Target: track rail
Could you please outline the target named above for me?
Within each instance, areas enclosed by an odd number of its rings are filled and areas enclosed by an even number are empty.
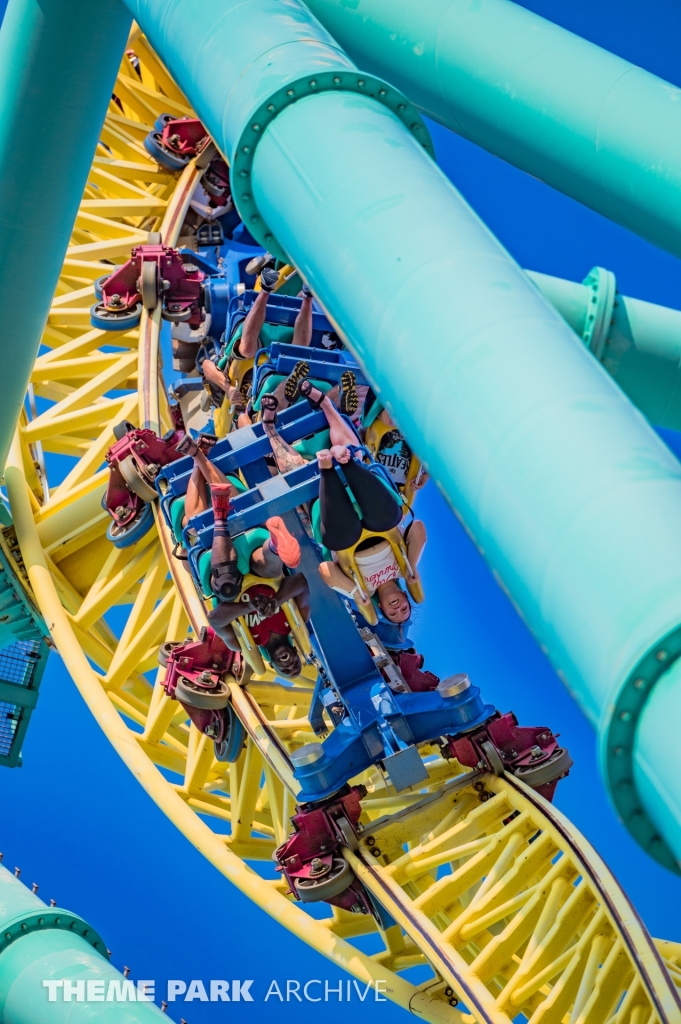
[[[372,919],[335,910],[326,920],[315,920],[286,896],[282,882],[263,879],[245,861],[267,861],[288,833],[297,790],[290,754],[313,735],[307,724],[310,689],[280,686],[272,676],[251,679],[246,690],[231,684],[233,704],[249,735],[239,763],[227,766],[214,760],[212,745],[191,726],[180,707],[165,696],[156,664],[157,645],[205,625],[205,609],[185,571],[172,556],[173,543],[162,517],[156,516],[155,529],[131,548],[114,551],[105,538],[107,519],[100,506],[108,472],[101,466],[116,423],[125,418],[163,431],[170,426],[159,362],[159,314],[144,315],[138,331],[123,335],[93,330],[88,323],[93,280],[127,257],[149,230],[160,230],[166,244],[176,244],[201,171],[190,165],[178,178],[151,164],[140,142],[160,112],[190,113],[188,105],[139,32],[129,41],[141,61],[141,79],[124,58],[116,90],[120,105],[112,103],[81,208],[33,376],[39,415],[19,423],[6,473],[7,489],[28,583],[68,669],[105,735],[155,802],[193,844],[237,887],[290,931],[363,982],[385,980],[386,995],[410,1012],[434,1024],[505,1023],[521,1012],[535,1023],[564,1020],[573,1024],[651,1024],[681,1021],[673,979],[681,983],[681,949],[670,942],[653,944],[623,893],[595,853],[556,810],[514,781],[460,774],[458,766],[423,748],[430,779],[419,793],[395,794],[377,771],[364,774],[363,839],[356,854],[346,853],[356,872],[396,921],[381,931]],[[36,445],[70,458],[70,469],[45,498],[35,467]],[[348,940],[377,931],[384,949],[370,958]],[[594,1002],[587,985],[608,978],[620,986]],[[403,976],[412,966],[430,966],[431,978],[417,987]],[[116,632],[109,623],[111,609],[126,621]],[[231,826],[228,834],[213,830],[205,819]],[[582,908],[578,921],[569,917],[571,898]],[[549,914],[563,921],[557,933]]]

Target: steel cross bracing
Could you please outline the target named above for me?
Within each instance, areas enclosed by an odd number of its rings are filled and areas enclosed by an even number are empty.
[[[397,793],[377,768],[365,768],[351,781],[364,783],[359,849],[345,851],[353,870],[386,913],[381,927],[373,917],[333,909],[325,920],[314,919],[287,896],[285,883],[260,878],[244,861],[267,861],[286,838],[301,787],[291,762],[296,750],[317,738],[310,722],[316,682],[303,674],[293,685],[282,685],[269,670],[243,687],[230,680],[231,702],[248,735],[237,763],[217,762],[210,739],[191,726],[182,707],[166,696],[156,661],[159,643],[176,640],[206,624],[206,607],[190,576],[171,555],[175,541],[162,512],[155,509],[155,527],[129,548],[114,548],[105,538],[108,520],[100,505],[108,475],[102,464],[116,425],[124,418],[164,433],[171,425],[158,365],[160,314],[143,315],[139,330],[124,333],[93,330],[88,323],[93,281],[124,261],[149,230],[161,230],[165,244],[176,244],[201,170],[191,165],[180,175],[165,172],[149,160],[141,142],[160,113],[192,113],[141,35],[135,33],[129,42],[140,60],[141,78],[125,57],[108,117],[33,375],[39,415],[19,423],[6,476],[14,523],[27,574],[22,584],[39,606],[68,669],[109,740],[160,807],[225,876],[293,933],[364,981],[385,979],[388,997],[424,1020],[454,1024],[512,1021],[520,1012],[534,1023],[570,1020],[578,1024],[650,1024],[680,1020],[681,947],[651,940],[622,891],[588,844],[553,807],[514,780],[464,772],[435,747],[419,746],[427,778],[412,791]],[[290,484],[316,488],[315,471],[302,467],[277,496],[267,495],[267,479],[253,479],[235,514],[246,525],[253,508],[285,509],[294,517]],[[314,596],[347,640],[369,679],[376,677],[374,665],[337,596],[329,590]],[[69,457],[71,469],[44,499],[32,445]],[[216,448],[216,459],[254,467],[267,447],[257,423],[245,446],[234,448],[232,434]],[[383,951],[368,957],[350,941],[371,931],[380,937]],[[324,613],[313,622],[319,651],[332,650]],[[402,974],[414,965],[430,966],[431,979],[416,987]],[[353,685],[329,655],[327,673],[340,692]],[[312,582],[316,549],[304,542],[303,570]],[[284,438],[300,414],[293,410],[279,419]],[[169,492],[182,493],[179,477],[168,477]],[[301,521],[288,518],[301,540],[306,538]],[[208,523],[198,541],[208,547]],[[320,425],[315,413],[302,429]]]

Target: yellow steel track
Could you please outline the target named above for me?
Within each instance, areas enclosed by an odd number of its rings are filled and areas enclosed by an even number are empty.
[[[100,505],[106,486],[105,452],[114,441],[113,426],[124,419],[162,431],[170,426],[159,365],[160,309],[127,334],[91,329],[92,281],[129,257],[131,246],[146,240],[148,230],[161,230],[165,244],[176,244],[200,172],[192,164],[178,177],[150,162],[141,142],[160,113],[190,114],[189,106],[144,40],[135,32],[129,41],[140,61],[141,78],[125,57],[115,90],[122,107],[111,102],[31,381],[42,410],[18,425],[5,478],[15,524],[0,539],[7,550],[20,548],[20,576],[39,607],[68,670],[110,742],[164,813],[227,878],[293,933],[362,981],[385,980],[386,995],[415,1015],[438,1024],[507,1023],[522,1014],[534,1024],[651,1024],[680,1021],[681,946],[651,940],[622,891],[590,846],[555,809],[515,780],[469,775],[424,748],[430,779],[419,793],[395,794],[378,772],[361,777],[367,787],[359,851],[345,853],[356,873],[397,922],[383,933],[369,917],[333,910],[325,920],[315,920],[288,897],[282,882],[263,879],[247,862],[266,861],[289,833],[297,788],[291,769],[290,752],[313,737],[307,718],[311,692],[308,686],[283,687],[270,677],[255,678],[245,689],[231,683],[233,704],[247,730],[247,743],[237,765],[216,762],[212,743],[192,726],[179,705],[165,696],[156,666],[158,645],[205,624],[205,611],[186,572],[171,555],[172,542],[163,520],[133,547],[115,550],[105,538],[109,518]],[[42,451],[69,458],[68,472],[57,485],[47,486],[39,473]],[[383,951],[369,957],[349,941],[368,932],[378,932]],[[431,967],[431,979],[415,986],[402,974],[420,964]]]

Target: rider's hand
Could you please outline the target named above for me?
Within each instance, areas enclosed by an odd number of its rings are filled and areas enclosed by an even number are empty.
[[[274,597],[261,594],[257,594],[252,596],[252,601],[259,613],[264,618],[269,618],[276,614],[279,608],[278,604]]]

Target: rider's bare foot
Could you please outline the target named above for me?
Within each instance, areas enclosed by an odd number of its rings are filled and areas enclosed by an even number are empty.
[[[320,469],[331,469],[333,466],[333,457],[330,451],[325,449],[323,449],[317,452],[317,461]]]

